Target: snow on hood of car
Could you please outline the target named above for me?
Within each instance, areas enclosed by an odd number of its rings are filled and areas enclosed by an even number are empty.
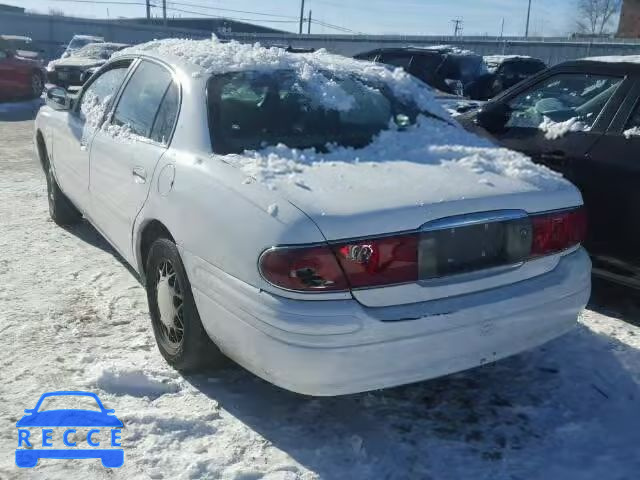
[[[133,46],[116,53],[114,57],[131,54],[144,54],[189,65],[191,77],[197,78],[207,75],[249,70],[260,71],[293,70],[310,85],[316,95],[321,97],[323,105],[334,109],[343,110],[348,109],[353,99],[334,82],[322,73],[327,71],[336,74],[356,74],[362,78],[386,83],[397,97],[411,101],[422,110],[444,118],[449,116],[435,100],[432,90],[399,68],[391,69],[374,63],[332,54],[323,49],[310,53],[291,53],[279,47],[264,47],[259,44],[244,44],[234,41],[222,43],[216,38],[206,40],[163,39]]]
[[[94,58],[78,57],[71,56],[51,61],[50,61],[47,67],[49,69],[60,66],[74,66],[87,68],[89,67],[103,65],[107,60]]]

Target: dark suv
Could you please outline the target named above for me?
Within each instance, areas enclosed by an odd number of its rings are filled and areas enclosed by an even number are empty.
[[[384,48],[358,54],[354,58],[373,61],[404,68],[408,72],[439,91],[450,94],[462,96],[477,100],[486,99],[490,78],[482,57],[470,51],[451,46]]]
[[[478,111],[459,116],[458,120],[469,130],[492,138],[505,147],[523,152],[533,159],[561,173],[581,189],[589,218],[589,234],[586,246],[592,256],[595,275],[640,289],[640,251],[638,247],[640,236],[640,162],[638,158],[640,150],[640,64],[635,57],[603,57],[569,62],[555,66],[536,75],[489,101]]]

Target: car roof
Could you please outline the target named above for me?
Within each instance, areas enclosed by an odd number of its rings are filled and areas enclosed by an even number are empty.
[[[375,54],[394,53],[407,53],[421,55],[444,55],[465,56],[482,58],[480,55],[470,50],[466,50],[455,46],[447,45],[436,45],[434,46],[416,46],[394,47],[385,47],[357,54],[356,57],[368,56]]]
[[[615,57],[592,57],[564,62],[553,67],[554,69],[561,68],[567,68],[586,69],[624,73],[636,73],[640,72],[640,56],[619,56]]]

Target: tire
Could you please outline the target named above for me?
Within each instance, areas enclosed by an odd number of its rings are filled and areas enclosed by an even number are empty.
[[[209,367],[222,367],[226,362],[226,358],[209,337],[203,326],[198,313],[187,276],[176,245],[168,238],[159,238],[151,245],[146,264],[146,287],[150,313],[154,334],[159,350],[167,362],[177,370],[189,372],[199,371]]]
[[[43,75],[38,72],[34,72],[31,77],[31,87],[30,98],[34,99],[40,97],[44,89],[44,80]]]
[[[60,189],[56,181],[52,170],[48,161],[45,163],[48,197],[49,213],[52,220],[59,226],[68,226],[78,223],[82,218],[81,214],[64,194]]]

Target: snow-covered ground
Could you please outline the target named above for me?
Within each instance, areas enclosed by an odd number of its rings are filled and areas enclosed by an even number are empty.
[[[640,467],[640,332],[640,314],[626,306],[619,313],[617,303],[584,313],[575,331],[539,349],[479,369],[420,384],[371,393],[334,398],[309,398],[277,389],[238,367],[187,378],[168,368],[157,351],[151,332],[144,289],[101,237],[86,224],[65,231],[49,221],[44,178],[32,156],[32,121],[0,122],[0,362],[0,478],[135,478],[312,479],[571,479],[618,480],[638,478]],[[14,463],[17,434],[15,423],[44,391],[63,390],[94,390],[124,423],[125,464],[121,469],[107,470],[96,460],[41,460],[34,470],[18,470]]]

